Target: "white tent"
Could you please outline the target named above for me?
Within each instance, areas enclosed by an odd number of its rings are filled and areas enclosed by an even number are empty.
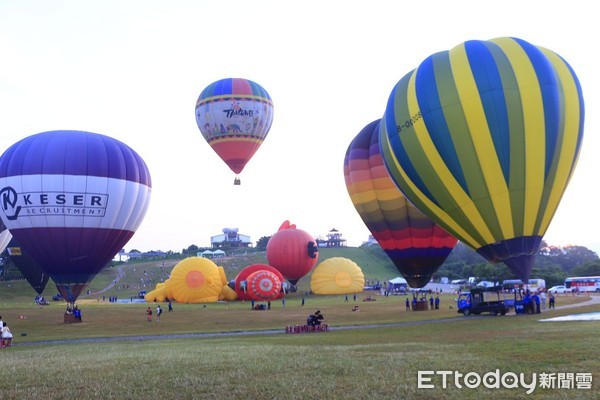
[[[212,252],[213,257],[225,257],[226,253],[222,250],[219,249]]]
[[[205,250],[205,251],[198,253],[197,252],[197,256],[205,258],[212,258],[213,254],[214,254],[213,252],[209,250]]]
[[[408,286],[407,282],[404,278],[400,277],[396,277],[396,278],[389,280],[387,290],[391,292],[403,292],[407,290]]]
[[[388,281],[389,283],[394,285],[399,284],[407,284],[407,282],[404,278],[400,277],[395,278]]]

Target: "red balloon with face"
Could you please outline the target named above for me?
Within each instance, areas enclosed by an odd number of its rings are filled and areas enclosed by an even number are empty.
[[[311,235],[304,231],[296,228],[295,224],[290,224],[289,221],[285,221],[280,228],[278,232],[271,237],[267,245],[266,252],[266,256],[269,264],[281,272],[281,273],[292,285],[296,285],[299,280],[310,272],[316,264],[318,260],[318,250],[316,241]]]

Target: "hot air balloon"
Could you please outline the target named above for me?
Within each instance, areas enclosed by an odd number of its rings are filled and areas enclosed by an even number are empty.
[[[344,172],[347,190],[357,211],[367,227],[411,287],[416,288],[424,287],[448,256],[458,241],[450,235],[408,201],[390,177],[383,162],[379,144],[379,128],[380,120],[375,120],[361,130],[348,147],[344,162]]]
[[[257,283],[260,283],[254,278],[259,275],[254,275],[254,274],[260,271],[266,271],[271,273],[267,275],[273,282],[272,287],[278,286],[276,295],[271,299],[282,298],[285,294],[282,288],[282,286],[285,279],[281,273],[274,267],[266,264],[253,264],[246,267],[239,272],[235,279],[234,288],[235,291],[239,300],[263,300],[264,290],[260,290],[256,293],[255,288]],[[274,277],[276,277],[280,284],[276,283]],[[255,276],[251,279],[252,274]]]
[[[3,222],[0,219],[0,253],[2,253],[12,239],[12,235]]]
[[[311,276],[311,291],[316,294],[328,295],[357,293],[361,293],[364,289],[365,280],[364,275],[360,267],[352,260],[342,257],[332,257],[320,263],[314,270]]]
[[[148,207],[151,193],[151,178],[145,163],[138,154],[126,145],[110,137],[94,133],[78,131],[50,131],[29,136],[11,146],[0,158],[0,216],[15,238],[51,277],[66,300],[73,303],[96,274],[104,268],[129,240],[140,225]]]
[[[40,295],[44,290],[49,279],[49,275],[45,273],[37,261],[23,250],[7,228],[2,220],[0,220],[0,253],[6,249],[10,260],[17,268],[26,279],[33,289]]]
[[[278,270],[292,285],[296,285],[299,279],[300,279],[309,273],[318,261],[318,250],[315,239],[309,234],[301,229],[297,229],[295,224],[290,224],[289,221],[285,221],[274,235],[270,239],[267,244],[266,251],[266,256],[269,264]]]
[[[10,260],[19,270],[34,290],[40,295],[41,295],[45,288],[49,279],[49,275],[44,270],[38,262],[22,248],[14,237],[12,237],[6,249]]]
[[[564,59],[553,52],[520,39],[503,37],[487,41],[467,41],[450,50],[431,55],[398,82],[391,93],[381,126],[380,139],[385,163],[393,179],[410,201],[448,231],[491,262],[504,262],[523,282],[528,280],[535,255],[575,168],[583,136],[584,104],[580,84],[574,72]]]
[[[273,272],[265,270],[261,270],[251,273],[246,280],[247,281],[248,293],[252,299],[265,301],[269,300],[273,300],[280,296],[282,285],[282,280]]]
[[[189,257],[176,264],[171,273],[169,278],[166,282],[167,296],[181,303],[190,303],[213,302],[218,301],[223,287],[221,276],[218,267],[215,263],[208,259],[200,257]]]
[[[240,174],[246,165],[264,141],[270,129],[273,119],[274,108],[271,98],[265,89],[255,82],[240,78],[227,78],[215,82],[206,87],[201,93],[196,103],[195,112],[197,125],[205,139],[213,149],[235,174]],[[240,184],[239,178],[235,177],[234,184]]]

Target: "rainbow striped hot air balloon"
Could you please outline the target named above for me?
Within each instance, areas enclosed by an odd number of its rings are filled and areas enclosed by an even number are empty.
[[[425,286],[456,245],[457,240],[442,229],[410,203],[396,186],[386,170],[379,148],[379,119],[367,125],[354,139],[348,147],[344,162],[344,172],[347,190],[356,209],[373,236],[392,261],[411,287],[418,288]]]
[[[264,141],[270,129],[273,119],[274,108],[271,98],[265,89],[255,82],[240,78],[226,78],[213,83],[206,87],[201,93],[196,103],[195,111],[197,125],[205,139],[218,155],[229,167],[235,174],[240,174],[246,165]],[[236,178],[236,182],[238,185],[240,179]]]
[[[492,262],[502,261],[524,281],[528,280],[535,255],[575,168],[583,136],[584,104],[580,84],[574,72],[564,59],[553,52],[516,38],[498,38],[488,41],[467,41],[448,51],[433,54],[398,82],[391,93],[381,127],[380,138],[385,163],[393,179],[410,201],[448,231]]]

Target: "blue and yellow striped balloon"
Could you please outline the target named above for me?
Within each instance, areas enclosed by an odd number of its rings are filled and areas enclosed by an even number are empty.
[[[503,262],[522,279],[528,279],[535,255],[575,168],[583,136],[584,104],[580,84],[574,72],[564,59],[553,52],[516,38],[499,38],[487,41],[467,41],[448,51],[433,54],[398,82],[391,93],[380,130],[381,150],[390,175],[410,201],[450,233],[492,262]]]

